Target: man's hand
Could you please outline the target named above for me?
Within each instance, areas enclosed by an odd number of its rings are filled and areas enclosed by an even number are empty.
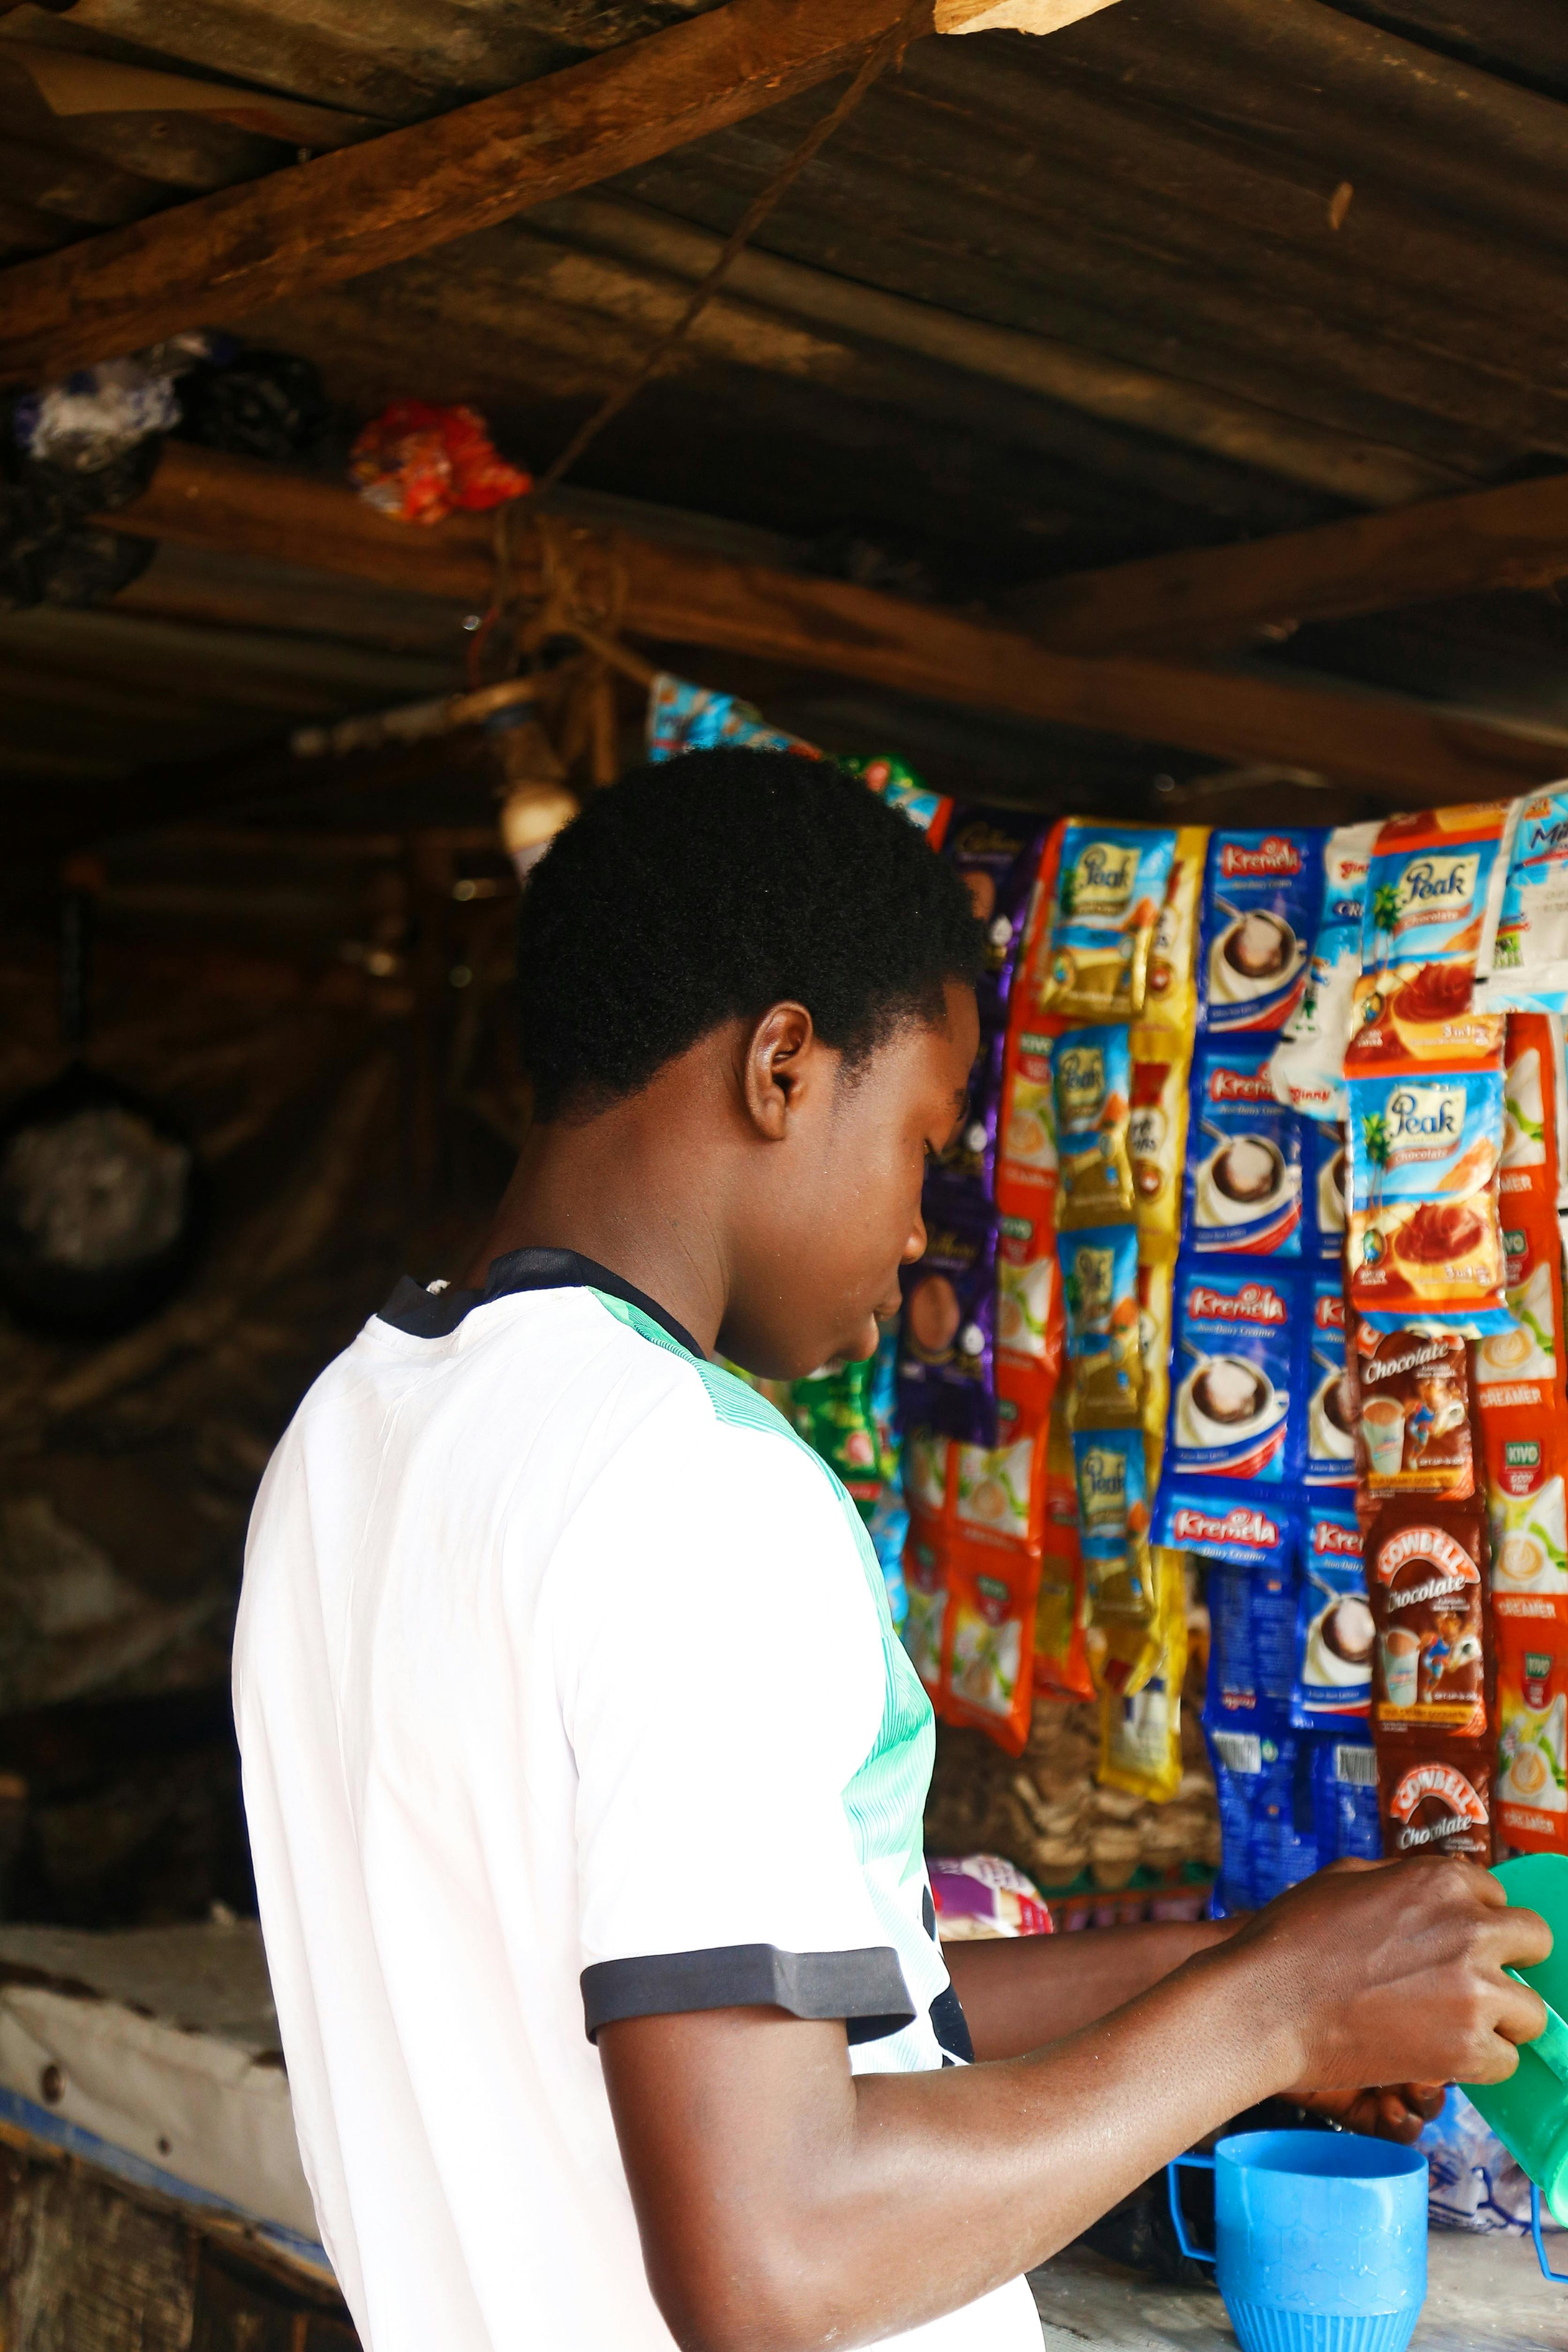
[[[1292,1888],[1244,1924],[1227,1949],[1261,1966],[1285,2010],[1298,2017],[1303,2062],[1290,2095],[1300,2097],[1395,2082],[1501,2081],[1517,2070],[1517,2045],[1542,2033],[1547,2014],[1540,1997],[1502,1971],[1544,1959],[1552,1948],[1552,1932],[1532,1911],[1509,1906],[1503,1889],[1486,1871],[1456,1857],[1415,1855],[1391,1862],[1341,1864]]]
[[[1304,2108],[1351,2131],[1408,2145],[1416,2141],[1423,2128],[1442,2108],[1446,2084],[1412,2083],[1378,2088],[1320,2093],[1294,2093],[1295,2101]]]

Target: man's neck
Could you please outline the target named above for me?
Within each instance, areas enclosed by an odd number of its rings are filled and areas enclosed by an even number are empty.
[[[536,1246],[573,1250],[614,1272],[658,1302],[711,1354],[724,1314],[726,1299],[725,1248],[717,1209],[723,1184],[713,1162],[696,1168],[674,1139],[690,1129],[671,1115],[676,1106],[653,1099],[661,1090],[658,1078],[648,1089],[589,1120],[542,1124],[531,1129],[491,1226],[465,1272],[466,1285],[481,1288],[493,1260],[515,1250]]]

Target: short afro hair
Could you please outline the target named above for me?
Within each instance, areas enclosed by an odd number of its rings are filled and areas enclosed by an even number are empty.
[[[699,751],[637,769],[592,800],[534,869],[522,896],[517,951],[522,1053],[541,1118],[587,1112],[641,1089],[662,1066],[728,1019],[756,1017],[780,1000],[804,1003],[823,1040],[857,1067],[906,1019],[942,1020],[946,982],[974,982],[983,969],[984,934],[961,880],[906,818],[833,764],[789,753],[736,749]]]

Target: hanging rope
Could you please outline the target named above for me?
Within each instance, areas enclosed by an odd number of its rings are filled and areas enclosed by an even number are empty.
[[[578,430],[534,486],[531,496],[535,502],[554,488],[589,446],[657,373],[667,358],[714,298],[731,267],[791,186],[837,130],[851,116],[889,61],[900,58],[918,25],[929,13],[929,0],[920,0],[871,47],[850,85],[831,110],[813,126],[777,174],[749,206],[706,275],[696,284],[679,315],[622,385],[617,386]]]
[[[904,15],[873,44],[838,102],[811,128],[775,176],[752,202],[675,319],[625,382],[616,387],[577,431],[529,492],[498,509],[493,538],[495,577],[489,605],[468,647],[468,667],[470,687],[480,686],[485,653],[504,614],[524,602],[517,587],[517,534],[525,529],[538,535],[545,584],[542,604],[517,632],[513,658],[531,652],[552,634],[574,634],[607,661],[629,674],[655,674],[617,643],[624,587],[617,565],[612,593],[612,614],[591,616],[580,593],[576,566],[567,556],[560,526],[538,512],[539,501],[554,488],[595,439],[652,378],[717,294],[729,269],[789,189],[835,132],[852,114],[889,62],[900,63],[906,46],[929,17],[930,0],[914,0]]]

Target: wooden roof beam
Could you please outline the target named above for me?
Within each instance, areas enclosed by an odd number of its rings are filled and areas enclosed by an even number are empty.
[[[1568,477],[1564,474],[1463,494],[1249,542],[1142,560],[1042,583],[1014,604],[1018,621],[1043,646],[1079,654],[1208,654],[1289,635],[1302,622],[1344,617],[1493,590],[1539,588],[1568,576]]]
[[[1278,761],[1378,791],[1394,803],[1414,806],[1520,792],[1568,768],[1563,744],[1392,698],[1143,661],[1095,659],[1047,652],[1020,632],[844,583],[747,564],[625,531],[579,529],[561,544],[589,610],[620,611],[626,633],[658,644],[711,646],[868,681],[922,698],[1195,751],[1227,761]],[[134,505],[102,519],[113,528],[456,597],[484,608],[492,581],[489,519],[459,515],[427,530],[384,519],[346,487],[172,443],[150,488]],[[542,569],[530,582],[526,539],[516,572],[520,590],[543,589]]]
[[[910,0],[729,0],[727,5],[509,91],[180,205],[0,272],[0,383],[32,383],[216,320],[233,320],[265,304],[362,274],[496,224],[542,202],[626,171],[788,99],[857,64],[868,46],[906,16]],[[910,18],[910,34],[931,30],[930,12]]]

